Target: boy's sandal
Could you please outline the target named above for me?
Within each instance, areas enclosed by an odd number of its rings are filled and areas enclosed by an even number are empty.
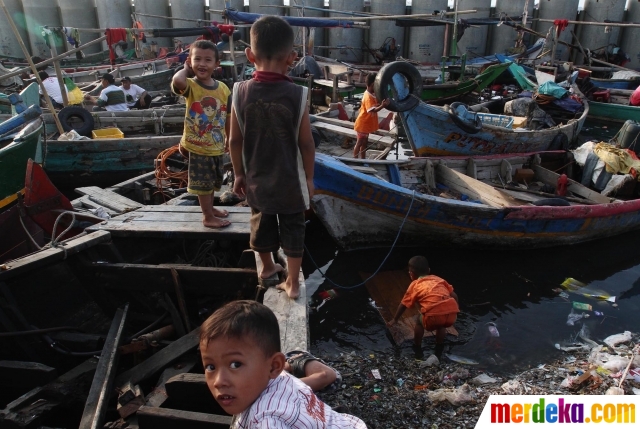
[[[295,350],[288,352],[285,356],[287,361],[291,367],[292,373],[296,378],[301,378],[306,376],[304,368],[307,362],[315,360],[325,363],[321,360],[312,355],[308,352],[304,351]]]

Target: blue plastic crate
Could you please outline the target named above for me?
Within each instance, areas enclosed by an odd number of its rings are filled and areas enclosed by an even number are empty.
[[[514,120],[514,118],[510,116],[504,115],[484,113],[479,113],[477,114],[481,119],[484,124],[490,125],[512,129]]]

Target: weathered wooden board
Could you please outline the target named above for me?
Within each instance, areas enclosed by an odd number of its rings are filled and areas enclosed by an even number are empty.
[[[386,271],[380,272],[375,276],[366,282],[366,287],[383,319],[387,322],[392,319],[411,281],[407,270],[400,270],[398,271]],[[416,319],[420,314],[419,309],[415,308],[408,308],[403,314],[398,323],[388,328],[395,343],[399,345],[408,340],[413,340],[414,336],[414,330]],[[451,335],[457,336],[458,332],[454,327],[447,328],[447,333]],[[359,272],[360,276],[364,280],[370,277],[371,273],[365,273]],[[425,337],[435,335],[435,332],[425,331]]]
[[[354,122],[323,116],[315,115],[311,115],[311,117],[316,119],[321,122],[338,126],[345,128],[354,129]],[[379,129],[373,133],[378,134],[384,136],[395,138],[395,134],[392,133],[386,130]],[[311,124],[315,126],[316,122],[314,122]]]
[[[328,131],[336,134],[341,135],[355,139],[357,139],[357,132],[350,128],[346,128],[339,126],[327,123],[319,122],[314,122],[313,126],[319,129]],[[375,143],[379,143],[387,147],[391,147],[395,141],[393,138],[378,135],[370,134],[368,140],[370,144]]]
[[[601,204],[607,204],[611,202],[611,198],[605,196],[588,188],[581,184],[570,179],[568,179],[568,183],[567,190],[582,197]],[[537,179],[545,183],[555,186],[560,175],[544,168],[538,165],[534,165],[533,168]]]
[[[98,204],[120,213],[124,213],[135,210],[142,207],[144,205],[139,203],[114,192],[94,186],[90,186],[88,187],[75,188],[75,191],[80,194],[88,196],[90,200]]]
[[[105,223],[91,226],[87,231],[109,231],[114,236],[169,238],[191,238],[214,239],[248,240],[250,232],[250,209],[246,207],[225,207],[229,212],[228,219],[232,224],[223,228],[207,228],[202,225],[201,209],[197,206],[147,206],[130,213],[113,218]]]

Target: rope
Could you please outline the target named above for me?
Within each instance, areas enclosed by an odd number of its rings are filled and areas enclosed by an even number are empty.
[[[60,238],[62,237],[73,228],[74,224],[76,221],[76,214],[73,212],[65,211],[57,217],[53,227],[52,234],[52,239],[49,245],[52,248],[58,248]],[[56,232],[59,221],[67,214],[71,214],[72,220],[69,225],[61,234],[56,237]],[[64,254],[63,260],[66,260],[67,256],[67,249],[64,247],[62,247]]]
[[[532,97],[536,102],[536,103],[540,105],[544,105],[552,103],[556,98],[552,96],[541,94],[536,91],[533,95]]]
[[[346,286],[340,285],[336,283],[325,275],[325,274],[318,265],[313,258],[305,243],[304,247],[305,251],[320,274],[336,288],[348,290],[357,288],[364,285],[376,275],[381,269],[391,254],[394,249],[399,238],[402,230],[411,211],[415,198],[415,191],[412,191],[412,196],[410,204],[406,214],[400,226],[399,230],[393,243],[389,251],[379,266],[372,275],[362,282],[355,285],[350,286]]]
[[[32,243],[38,250],[42,249],[42,247],[38,245],[28,230],[22,218],[22,216],[19,216],[19,220],[26,234]]]
[[[176,172],[171,171],[165,161],[171,156],[177,152],[179,152],[179,144],[164,150],[157,155],[155,162],[156,168],[155,170],[156,186],[160,193],[165,197],[164,192],[162,192],[163,184],[163,179],[171,185],[176,182],[178,182],[177,188],[181,188],[186,187],[188,180],[188,172],[187,170]]]

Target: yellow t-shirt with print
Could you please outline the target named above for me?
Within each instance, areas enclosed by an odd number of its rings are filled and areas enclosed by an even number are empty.
[[[188,78],[186,88],[182,91],[177,90],[172,84],[172,92],[185,97],[186,101],[186,107],[183,136],[180,143],[186,150],[202,155],[215,156],[224,154],[225,138],[225,124],[227,117],[229,96],[231,92],[224,83],[216,81],[213,87],[204,85],[194,78]]]

